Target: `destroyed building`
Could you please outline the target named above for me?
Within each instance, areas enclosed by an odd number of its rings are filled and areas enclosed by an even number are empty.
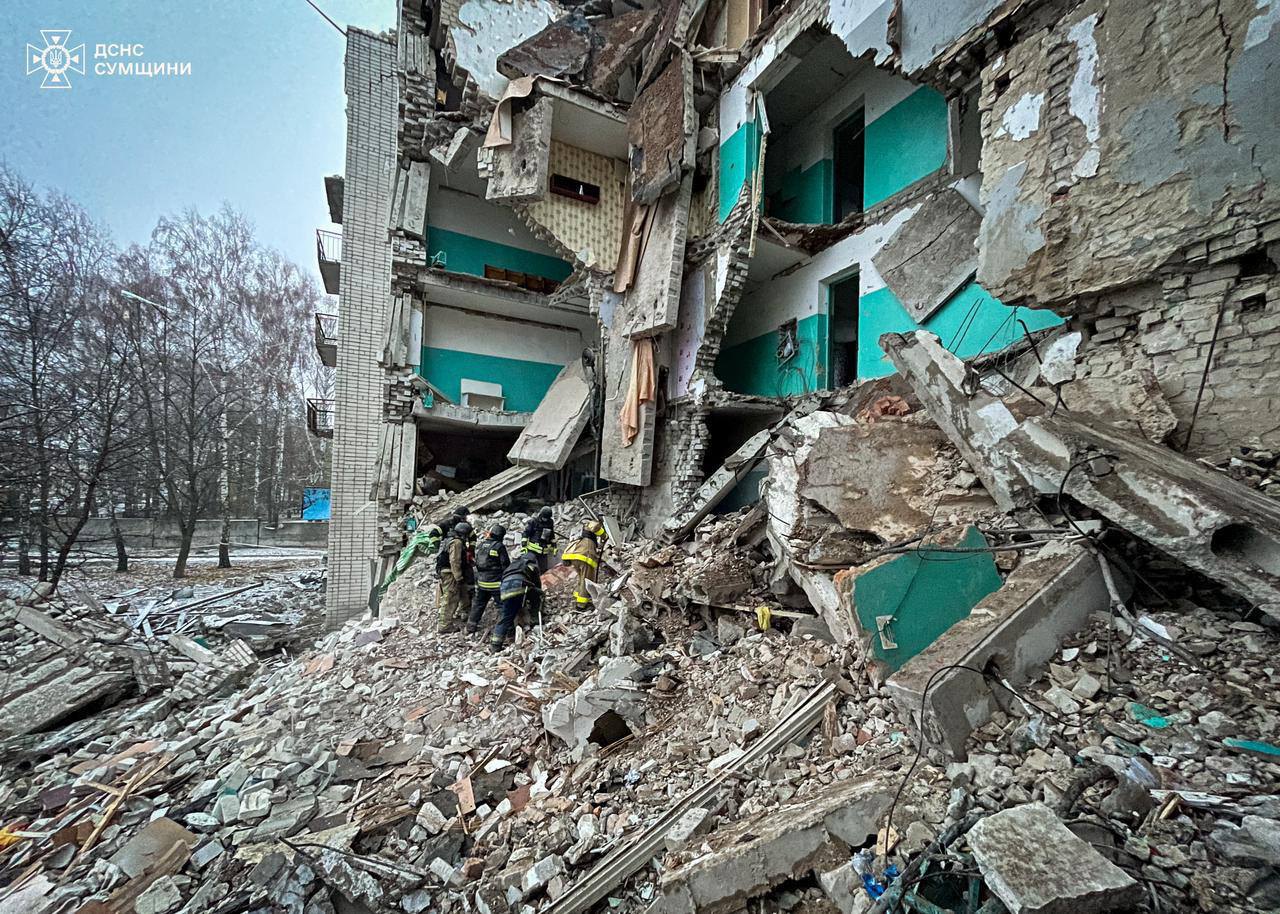
[[[332,623],[361,612],[402,541],[403,519],[418,496],[485,483],[469,497],[476,507],[517,490],[560,496],[605,486],[650,535],[687,506],[726,458],[778,420],[796,397],[895,373],[881,336],[924,328],[964,360],[1068,331],[1079,333],[1080,374],[1109,400],[1155,384],[1175,423],[1161,439],[1193,458],[1223,459],[1236,446],[1274,447],[1277,368],[1277,107],[1273,6],[1269,2],[1147,8],[1100,2],[969,3],[681,0],[637,6],[528,0],[402,1],[393,34],[349,30],[346,69],[348,129],[346,173],[326,180],[331,214],[343,233],[318,245],[328,290],[339,294],[338,328],[318,337],[337,369],[329,604]],[[756,498],[761,466],[734,473],[731,505]]]

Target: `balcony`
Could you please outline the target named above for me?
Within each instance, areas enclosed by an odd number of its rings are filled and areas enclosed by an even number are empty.
[[[317,259],[325,290],[329,294],[338,294],[342,245],[341,233],[321,229],[317,229],[316,233],[317,245]]]
[[[336,367],[337,340],[338,328],[338,314],[315,312],[314,317],[315,344],[317,352],[323,364],[331,368]]]
[[[329,175],[324,178],[326,197],[331,221],[336,224],[342,224],[343,220],[344,177],[340,175]]]
[[[332,438],[334,431],[335,400],[329,399],[306,398],[307,412],[307,429],[313,436],[324,438]]]

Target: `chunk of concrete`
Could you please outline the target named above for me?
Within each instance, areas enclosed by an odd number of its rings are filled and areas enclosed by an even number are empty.
[[[512,142],[493,149],[493,166],[486,193],[486,199],[508,202],[534,202],[543,198],[547,192],[553,116],[552,99],[541,98],[529,107],[512,115]]]
[[[177,909],[183,903],[183,896],[172,876],[163,876],[152,883],[137,899],[134,905],[134,911],[138,914],[166,914]]]
[[[580,359],[565,366],[557,376],[507,455],[508,459],[516,465],[558,470],[566,464],[590,416],[592,387],[586,368]]]
[[[1094,914],[1131,907],[1143,896],[1140,884],[1070,831],[1047,805],[1031,803],[1001,811],[978,822],[968,833],[969,846],[989,889],[1005,904],[1011,914]]]
[[[1280,821],[1247,814],[1238,828],[1224,823],[1210,835],[1209,842],[1226,861],[1234,865],[1249,867],[1271,867],[1280,866]]]
[[[161,818],[150,822],[142,828],[109,858],[111,863],[117,866],[130,878],[136,878],[142,875],[177,844],[185,845],[187,852],[199,842],[199,837],[172,820]]]
[[[640,666],[629,658],[612,658],[594,675],[588,678],[572,693],[543,707],[543,722],[547,730],[571,747],[584,748],[590,743],[607,745],[644,726],[645,693],[639,692],[631,686],[631,680],[639,672]]]
[[[823,792],[716,831],[716,849],[678,869],[665,873],[661,881],[662,896],[654,902],[646,914],[719,914],[740,909],[746,901],[789,879],[798,878],[819,866],[823,872],[833,869],[837,859],[847,860],[850,848],[861,844],[878,830],[878,821],[892,801],[893,787],[890,780],[872,777],[841,783]]]
[[[982,218],[956,190],[947,188],[926,199],[871,259],[887,285],[915,321],[920,324],[931,316],[972,279],[976,269],[977,255],[975,244]]]
[[[972,611],[887,679],[886,686],[901,718],[951,758],[963,759],[968,734],[988,721],[1004,696],[993,690],[983,678],[965,669],[945,669],[958,664],[982,670],[993,660],[1012,685],[1019,686],[1039,676],[1065,637],[1087,626],[1090,613],[1107,609],[1110,600],[1096,558],[1079,544],[1051,544],[1025,558],[997,591],[984,598]],[[933,684],[924,700],[924,719],[920,719],[923,688],[932,680]]]
[[[678,851],[689,845],[694,838],[704,834],[711,829],[711,814],[706,808],[694,807],[684,812],[668,831],[665,837],[665,843],[668,851]]]

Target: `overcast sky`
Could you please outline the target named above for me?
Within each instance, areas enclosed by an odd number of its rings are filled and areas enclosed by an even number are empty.
[[[0,158],[39,186],[63,190],[110,228],[120,244],[145,241],[158,216],[194,206],[207,213],[227,201],[254,221],[260,240],[284,252],[317,278],[313,230],[329,225],[322,176],[343,171],[345,118],[341,68],[345,39],[302,0],[5,0],[0,9]],[[70,90],[42,89],[43,71],[27,75],[27,43],[43,48],[41,29],[71,29],[69,47],[85,44],[85,76],[69,72]],[[191,63],[190,76],[148,78],[95,74],[95,44],[142,44],[143,57],[111,59]],[[394,26],[394,0],[315,0],[336,22],[378,30]]]

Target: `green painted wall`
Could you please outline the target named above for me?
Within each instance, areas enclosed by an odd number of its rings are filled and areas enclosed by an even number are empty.
[[[990,552],[966,553],[942,552],[925,547],[916,552],[909,552],[859,575],[854,582],[854,608],[861,629],[871,635],[872,653],[895,671],[911,658],[922,651],[955,623],[967,617],[979,602],[1003,584]],[[877,635],[879,616],[894,616],[890,631],[897,648],[884,650]],[[962,547],[979,548],[989,545],[977,528],[970,527],[960,543]]]
[[[794,168],[783,175],[780,184],[768,192],[771,202],[770,214],[784,220],[801,223],[828,224],[833,221],[833,160],[822,159],[805,169]]]
[[[456,404],[461,402],[460,382],[463,378],[500,384],[505,398],[505,408],[512,411],[531,412],[538,406],[563,365],[499,357],[424,346],[418,373],[437,387]]]
[[[565,280],[573,270],[571,264],[558,258],[451,231],[428,226],[427,249],[429,257],[443,250],[446,256],[446,269],[455,272],[483,276],[486,264],[518,272],[527,273],[558,281]]]
[[[922,327],[936,334],[947,348],[963,358],[1001,349],[1023,336],[1023,329],[1015,320],[1023,321],[1029,330],[1034,331],[1061,324],[1064,319],[1046,309],[1009,308],[971,280],[922,325],[916,323],[887,287],[860,296],[858,322],[858,377],[863,380],[892,374],[895,370],[879,346],[880,335],[892,332],[908,332]]]
[[[922,87],[867,125],[865,131],[864,208],[870,208],[944,165],[947,153],[948,129],[948,114],[946,99],[932,88]]]
[[[823,388],[826,380],[827,322],[825,313],[800,319],[797,328],[799,351],[787,364],[780,366],[777,360],[778,334],[775,330],[722,349],[716,364],[716,374],[728,389],[741,393],[764,396],[786,396],[799,395]]]
[[[718,204],[719,220],[724,221],[736,202],[743,186],[751,180],[757,166],[760,147],[760,128],[754,120],[745,123],[719,147],[718,192]]]

